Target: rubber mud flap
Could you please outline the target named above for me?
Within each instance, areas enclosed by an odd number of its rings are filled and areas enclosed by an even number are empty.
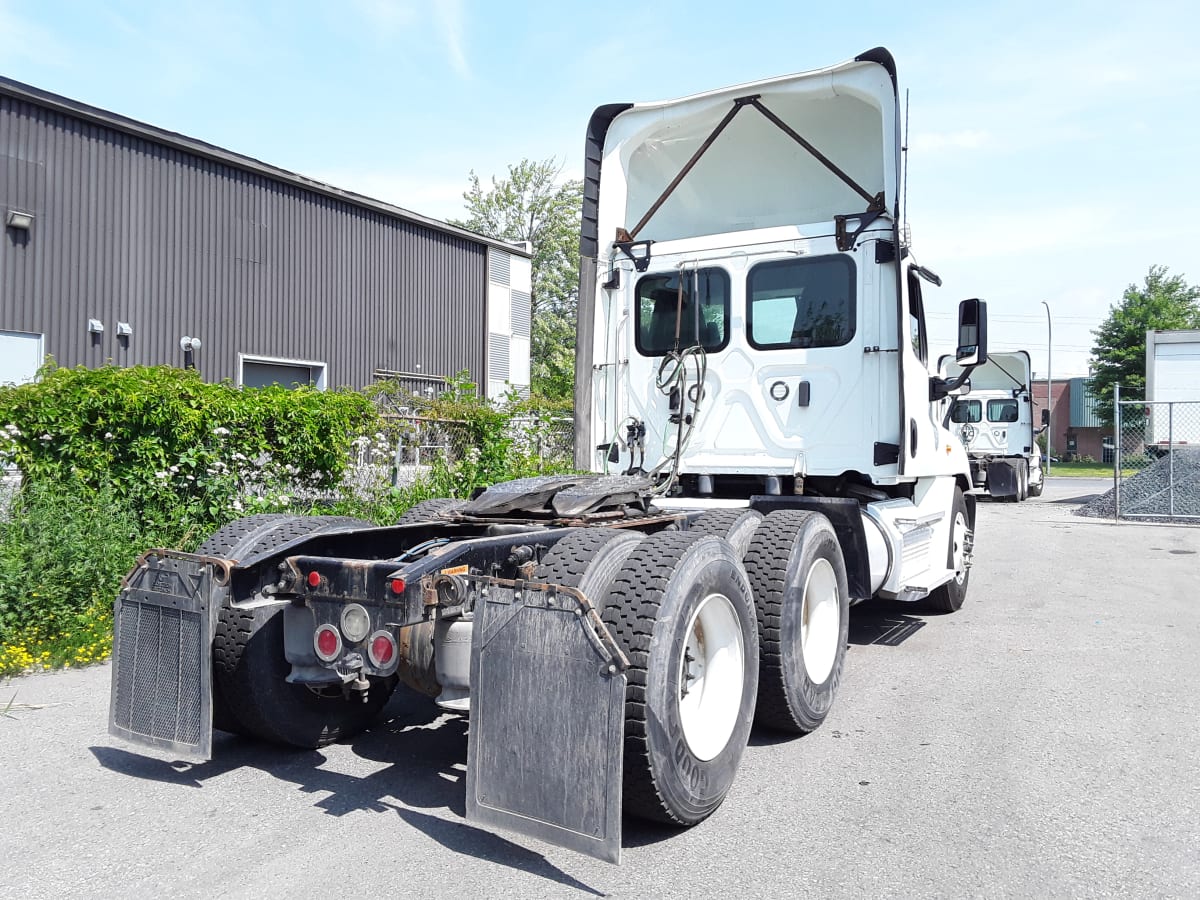
[[[108,731],[115,736],[145,746],[171,750],[204,760],[211,758],[212,708],[211,648],[215,609],[219,607],[227,577],[222,560],[156,549],[148,552],[128,576],[115,604],[112,680]]]
[[[1018,492],[1018,472],[1008,461],[996,461],[988,464],[987,475],[987,490],[990,496],[996,499],[1016,499]]]
[[[486,578],[470,578],[476,594],[471,671],[471,718],[469,731],[466,810],[468,821],[487,827],[507,829],[614,863],[620,861],[623,736],[627,661],[584,595],[575,589]]]

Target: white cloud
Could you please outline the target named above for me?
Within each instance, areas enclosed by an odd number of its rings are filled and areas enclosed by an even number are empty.
[[[1092,249],[1100,246],[1124,243],[1121,230],[1114,227],[1116,216],[1114,211],[1106,207],[1065,204],[1041,209],[1029,208],[1015,210],[971,211],[963,218],[961,209],[958,216],[945,209],[921,217],[933,224],[914,227],[914,241],[919,256],[933,260],[980,260],[1002,258],[1017,258],[1022,254],[1056,254],[1067,250]]]
[[[25,60],[58,67],[67,65],[72,57],[66,46],[54,37],[50,31],[23,18],[14,11],[12,4],[0,0],[0,35],[4,36],[0,44],[0,64],[10,64],[16,60]]]
[[[446,43],[451,67],[464,79],[470,78],[471,73],[464,49],[464,12],[461,0],[438,0],[435,4],[436,20]]]
[[[467,80],[472,76],[465,50],[466,19],[462,0],[353,0],[353,6],[364,20],[370,31],[378,37],[392,39],[400,32],[430,25],[444,44],[448,65],[460,77]]]
[[[929,152],[952,150],[977,149],[984,146],[990,142],[991,136],[987,131],[970,129],[953,132],[932,132],[918,133],[911,138],[908,145],[911,150]]]
[[[353,0],[353,5],[362,17],[366,19],[372,30],[389,36],[413,24],[418,18],[416,4],[407,0]]]
[[[391,171],[360,169],[314,171],[307,176],[330,185],[394,205],[418,214],[442,220],[465,217],[466,212],[462,195],[468,184],[465,176],[456,179],[432,178]]]

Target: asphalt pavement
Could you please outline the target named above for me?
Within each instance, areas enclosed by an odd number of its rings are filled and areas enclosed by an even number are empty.
[[[397,695],[380,724],[357,739],[316,752],[291,752],[221,735],[210,763],[194,765],[123,744],[107,735],[108,665],[0,681],[0,897],[288,897],[312,895],[450,897],[1030,897],[1200,897],[1200,527],[1116,524],[1072,516],[1073,507],[1108,488],[1108,481],[1050,478],[1044,496],[1016,505],[980,499],[975,561],[966,606],[954,616],[925,616],[912,607],[869,603],[853,610],[846,673],[836,707],[821,730],[800,740],[755,733],[727,802],[705,823],[685,831],[626,822],[622,865],[606,864],[531,840],[477,829],[464,821],[465,723],[410,695]]]

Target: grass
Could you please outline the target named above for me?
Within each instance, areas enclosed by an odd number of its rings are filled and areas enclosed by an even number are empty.
[[[1112,464],[1093,462],[1055,462],[1051,464],[1050,477],[1077,477],[1112,478],[1114,469]],[[1129,476],[1137,473],[1140,469],[1123,469],[1123,476]]]
[[[39,710],[45,707],[39,705],[25,704],[16,704],[16,696],[15,692],[5,705],[0,708],[0,718],[6,718],[15,719],[18,717],[12,714],[14,710],[21,711]]]

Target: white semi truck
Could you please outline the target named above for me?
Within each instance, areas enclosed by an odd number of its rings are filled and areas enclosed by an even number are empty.
[[[1146,447],[1149,452],[1161,456],[1171,448],[1200,447],[1200,330],[1151,330],[1146,332],[1146,395],[1149,420]]]
[[[221,528],[195,554],[150,550],[129,575],[117,601],[110,729],[127,739],[206,756],[214,727],[295,746],[315,746],[359,731],[378,713],[398,681],[469,717],[466,817],[618,860],[622,811],[685,826],[717,810],[732,783],[752,725],[801,735],[821,725],[835,700],[842,674],[850,605],[872,597],[925,602],[928,611],[955,612],[966,597],[976,517],[968,456],[939,413],[940,401],[964,383],[932,371],[924,313],[935,275],[918,265],[900,227],[900,127],[893,57],[880,47],[841,65],[665,102],[603,105],[588,123],[577,351],[576,461],[583,473],[496,484],[472,499],[427,501],[388,528],[337,519],[255,516]],[[986,308],[978,299],[960,303],[958,360],[965,374],[986,360]]]
[[[974,486],[996,499],[1018,502],[1030,496],[1040,496],[1043,489],[1043,474],[1040,450],[1035,440],[1041,429],[1035,428],[1031,390],[1033,369],[1027,351],[990,352],[988,361],[970,373],[970,394],[949,400],[948,416],[950,425],[967,451]],[[938,366],[946,376],[958,376],[962,371],[952,357],[942,357]]]

